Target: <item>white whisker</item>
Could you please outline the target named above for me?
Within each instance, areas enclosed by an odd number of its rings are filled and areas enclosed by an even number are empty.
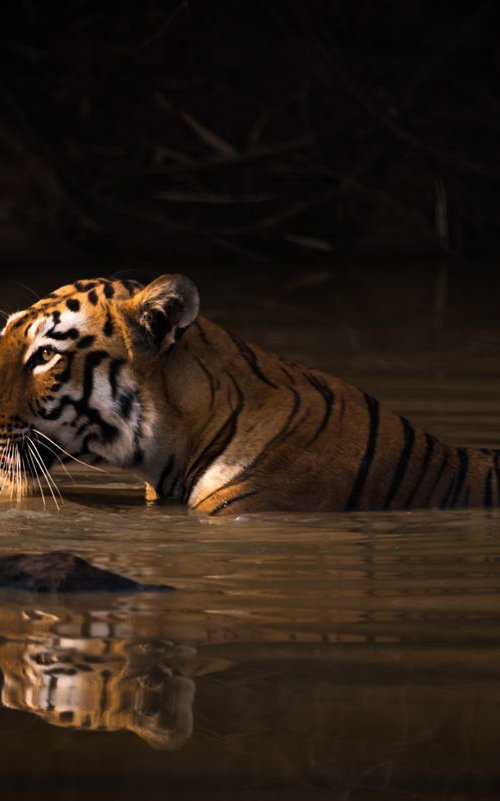
[[[33,443],[28,443],[28,446],[31,452],[33,458],[39,466],[40,474],[44,478],[47,485],[52,496],[57,509],[59,510],[59,506],[53,490],[53,486],[63,502],[58,488],[50,475]]]
[[[19,448],[18,444],[16,442],[15,449],[15,494],[17,503],[19,503],[21,499],[20,484],[21,486],[21,477],[20,472],[21,468],[21,464]]]
[[[42,485],[35,465],[33,459],[32,455],[27,449],[26,455],[29,460],[34,475],[37,481],[42,499],[44,509],[46,509],[46,503]]]
[[[54,488],[58,494],[61,501],[62,501],[62,496],[53,477],[51,475],[49,470],[43,461],[38,449],[37,444],[32,439],[30,442],[32,451],[37,458],[42,470],[44,475],[48,481]]]
[[[26,486],[27,485],[25,472],[22,460],[21,450],[19,444],[18,446],[18,503],[22,500],[25,494]]]
[[[11,462],[13,446],[13,442],[10,438],[7,445],[5,451],[4,458],[6,465],[6,478],[2,487],[2,492],[4,488],[10,490],[10,497],[12,500],[12,477]]]
[[[73,477],[64,463],[60,457],[50,446],[45,443],[38,440],[32,440],[29,437],[29,441],[35,442],[39,445],[45,448],[51,452],[59,462],[62,468],[65,472],[74,485],[75,481]]]
[[[14,447],[13,451],[14,455],[13,457],[14,461],[13,468],[13,483],[12,496],[18,501],[18,464],[19,456],[18,452],[17,443],[14,443]]]
[[[13,440],[11,440],[10,445],[8,459],[8,476],[10,493],[10,497],[12,500],[13,488],[13,478],[14,470],[13,465],[15,444]]]
[[[59,496],[62,504],[63,502],[62,497],[59,490],[47,470],[33,442],[28,442],[27,444],[35,460],[39,466],[42,474],[46,482],[55,504],[55,506],[59,512],[60,508],[53,489],[52,486],[53,485]]]
[[[10,440],[8,440],[6,445],[2,448],[2,458],[4,464],[2,468],[2,483],[0,491],[0,494],[2,494],[7,485],[8,481],[8,464],[7,457],[8,449],[10,445]]]
[[[32,467],[33,473],[35,477],[38,484],[41,496],[44,509],[46,508],[46,502],[42,484],[39,476],[31,453],[27,452],[27,456],[29,457]]]
[[[11,463],[11,459],[13,462],[15,445],[14,441],[11,441],[11,446],[9,454],[8,469],[9,487],[9,491],[10,499],[12,502],[14,489],[13,477],[13,473],[14,473],[12,464]]]
[[[41,431],[37,429],[33,428],[33,432],[43,437],[49,441],[53,445],[59,449],[63,454],[67,456],[72,460],[84,466],[92,469],[106,474],[108,472],[103,469],[87,463],[74,456],[67,451],[61,446]]]
[[[20,503],[24,496],[27,485],[27,481],[23,464],[22,460],[21,449],[18,443],[17,450],[17,486],[16,490],[17,498],[17,502]]]

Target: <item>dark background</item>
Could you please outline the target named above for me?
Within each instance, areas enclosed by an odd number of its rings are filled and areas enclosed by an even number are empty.
[[[64,3],[24,1],[2,5],[0,67],[0,252],[1,263],[121,259],[146,261],[175,260],[177,265],[229,261],[276,265],[338,260],[440,258],[459,261],[496,258],[500,250],[500,5],[497,0],[441,2],[386,0],[253,0],[249,2],[184,1],[127,3],[68,0]]]

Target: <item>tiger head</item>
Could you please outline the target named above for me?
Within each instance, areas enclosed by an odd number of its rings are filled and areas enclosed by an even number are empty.
[[[160,461],[168,445],[168,431],[162,431],[160,448],[158,420],[159,409],[164,420],[169,411],[168,400],[161,388],[160,362],[197,316],[199,305],[198,291],[189,278],[168,274],[148,283],[125,277],[79,281],[62,287],[27,308],[10,315],[0,337],[0,482],[20,497],[31,484],[39,483],[57,460],[65,461],[70,457],[90,462],[104,461],[122,467],[135,467],[147,477],[158,473]]]

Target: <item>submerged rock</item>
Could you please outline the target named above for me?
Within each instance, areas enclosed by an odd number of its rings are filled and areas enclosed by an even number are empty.
[[[151,592],[174,590],[171,586],[156,584],[152,585],[139,583],[133,580],[110,571],[96,567],[80,557],[68,552],[54,551],[40,554],[14,554],[0,557],[0,588],[10,588],[42,593],[55,592],[120,591]]]

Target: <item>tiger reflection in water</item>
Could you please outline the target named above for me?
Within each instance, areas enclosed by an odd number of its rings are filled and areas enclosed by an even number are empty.
[[[96,731],[128,730],[138,735],[154,748],[173,751],[181,748],[191,736],[193,728],[194,676],[225,668],[222,663],[211,665],[199,659],[194,649],[184,648],[162,640],[130,639],[123,636],[123,624],[117,624],[115,629],[107,623],[82,619],[61,624],[59,634],[55,616],[42,612],[23,612],[0,609],[0,670],[3,674],[1,701],[4,706],[36,714],[46,722],[57,726]],[[28,625],[29,636],[19,634],[19,614]]]

